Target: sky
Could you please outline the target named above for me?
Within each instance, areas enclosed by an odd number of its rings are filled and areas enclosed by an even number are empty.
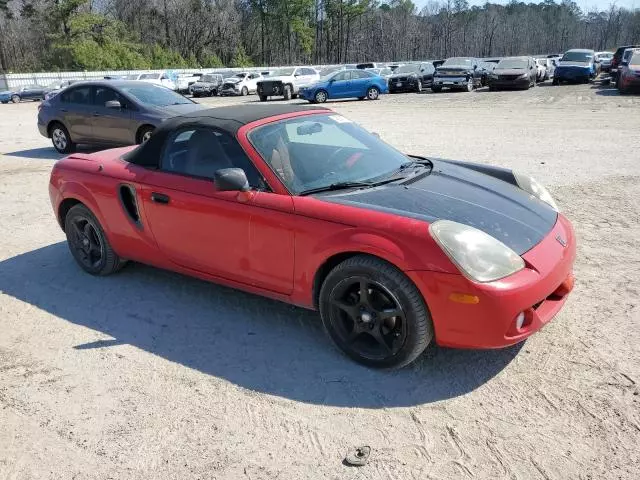
[[[599,10],[604,10],[608,9],[612,2],[611,0],[574,0],[583,11],[588,11],[595,7]],[[630,9],[636,8],[640,8],[640,0],[616,0],[615,2],[618,7],[622,7]],[[429,0],[413,0],[416,5],[420,9],[427,4]],[[467,0],[470,5],[484,5],[487,0]],[[490,3],[507,4],[509,0],[490,0]],[[528,2],[526,3],[540,3],[540,1]]]

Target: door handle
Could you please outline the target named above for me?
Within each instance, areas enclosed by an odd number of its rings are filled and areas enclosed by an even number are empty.
[[[151,197],[152,201],[156,203],[164,204],[168,204],[170,200],[170,196],[161,193],[153,192],[152,191]]]
[[[97,112],[93,112],[92,116],[97,117],[101,115]]]
[[[61,109],[60,111],[64,113],[66,113],[69,111],[66,109]]]

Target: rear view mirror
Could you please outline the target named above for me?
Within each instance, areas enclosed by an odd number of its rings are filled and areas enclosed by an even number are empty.
[[[106,101],[105,106],[106,108],[115,109],[121,109],[122,107],[121,103],[118,101],[116,100]]]
[[[224,168],[216,171],[214,175],[214,185],[218,191],[248,191],[250,188],[246,175],[243,169],[239,168]]]
[[[301,136],[306,135],[310,135],[321,132],[323,129],[322,123],[315,122],[310,124],[304,124],[297,127],[297,134]]]

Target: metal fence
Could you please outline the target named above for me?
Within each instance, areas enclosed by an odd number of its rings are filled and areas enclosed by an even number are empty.
[[[55,82],[66,80],[93,80],[100,79],[111,76],[117,77],[143,73],[162,73],[170,71],[176,74],[201,72],[205,73],[228,72],[255,71],[271,71],[276,69],[286,67],[253,67],[251,68],[224,68],[202,69],[174,69],[140,70],[104,71],[59,72],[22,73],[10,74],[0,74],[0,90],[17,89],[24,86],[36,84],[46,86]],[[321,69],[326,66],[320,65],[313,68]]]

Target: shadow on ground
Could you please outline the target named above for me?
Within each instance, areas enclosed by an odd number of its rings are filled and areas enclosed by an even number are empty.
[[[3,155],[8,156],[31,159],[54,160],[58,160],[67,155],[58,153],[52,146],[49,147],[42,147],[36,148],[3,153]],[[82,145],[77,148],[78,153],[93,153],[111,147],[105,146],[88,146]]]
[[[93,277],[80,270],[73,260],[65,244],[61,242],[11,258],[0,262],[0,291],[70,322],[104,333],[113,338],[67,347],[83,350],[129,344],[174,362],[229,381],[244,388],[308,403],[340,406],[374,408],[417,405],[455,397],[472,391],[496,375],[517,355],[521,346],[491,351],[464,351],[432,347],[413,365],[399,371],[376,371],[355,364],[337,351],[324,333],[317,313],[139,264],[131,264],[118,274],[108,277]]]

